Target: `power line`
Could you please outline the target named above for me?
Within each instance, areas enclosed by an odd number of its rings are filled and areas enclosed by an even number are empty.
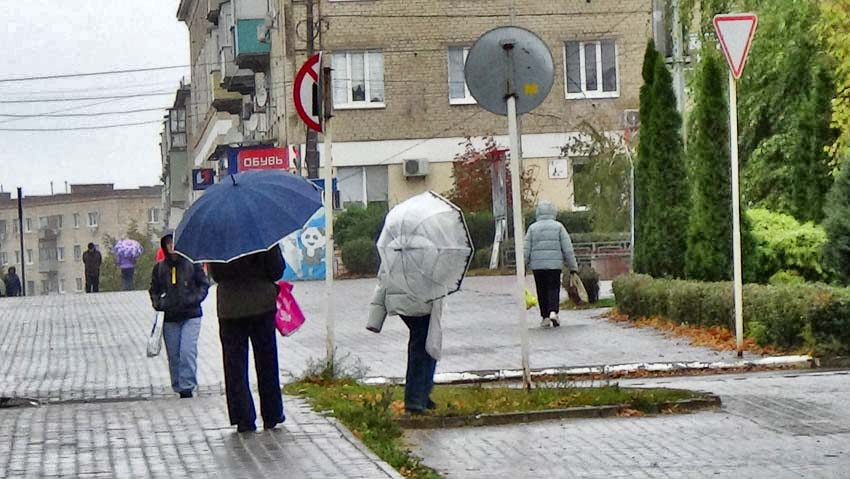
[[[69,131],[92,130],[112,129],[116,128],[154,124],[160,124],[163,120],[154,120],[152,121],[114,124],[97,126],[85,127],[52,128],[22,128],[18,129],[8,128],[0,128],[0,131],[5,132],[56,132]]]
[[[111,70],[96,72],[49,75],[0,79],[0,83],[16,82],[42,80],[70,78],[95,76],[117,74],[156,71],[175,69],[187,68],[192,65],[174,65],[168,66],[142,68],[127,69],[119,70]]]
[[[102,101],[95,102],[85,105],[79,105],[53,110],[46,112],[46,114],[53,114],[65,112],[70,111],[74,111],[114,102],[111,100],[104,100]],[[0,124],[18,121],[22,121],[22,118],[9,118],[4,120],[0,120]]]
[[[161,107],[159,108],[147,108],[116,111],[112,111],[89,113],[51,114],[53,113],[37,114],[10,114],[0,113],[0,117],[23,118],[57,118],[80,117],[92,117],[103,116],[138,113],[140,112],[161,111],[166,109],[169,107]]]
[[[16,100],[0,100],[0,104],[11,104],[34,103],[57,102],[83,101],[94,100],[106,100],[132,98],[157,96],[174,95],[176,94],[176,90],[164,92],[153,92],[133,94],[124,95],[104,96],[83,97],[69,98],[53,98],[33,99],[35,98]]]

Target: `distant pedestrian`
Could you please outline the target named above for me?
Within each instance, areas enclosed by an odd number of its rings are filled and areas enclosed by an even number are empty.
[[[536,221],[529,226],[525,239],[525,266],[533,271],[538,297],[541,319],[541,327],[560,326],[559,310],[560,302],[561,276],[565,263],[571,273],[579,271],[570,237],[564,225],[556,220],[557,210],[553,204],[547,201],[539,201],[536,213]]]
[[[5,273],[3,273],[3,269],[4,268],[0,267],[0,297],[5,297],[6,295],[6,287],[4,279],[5,277]]]
[[[82,256],[82,262],[84,263],[85,285],[85,289],[86,293],[95,293],[99,292],[99,284],[100,270],[102,262],[102,256],[93,243],[88,243],[87,249]]]
[[[256,431],[256,413],[248,379],[248,344],[249,338],[252,346],[259,388],[261,414],[265,429],[271,429],[285,421],[280,384],[275,323],[276,299],[280,289],[276,283],[282,277],[285,267],[279,245],[275,246],[267,251],[251,254],[227,263],[211,263],[209,267],[212,277],[218,284],[217,303],[224,367],[226,395],[230,423],[237,426],[237,432]]]
[[[400,317],[409,330],[408,351],[404,400],[406,412],[410,414],[422,414],[427,410],[436,409],[436,404],[430,397],[434,384],[434,376],[439,352],[432,349],[432,343],[441,343],[441,338],[429,338],[429,334],[441,335],[440,329],[432,330],[432,321],[436,322],[435,326],[439,325],[439,318],[431,316],[442,313],[442,299],[427,303],[420,301],[395,284],[384,284],[380,281],[371,302],[369,321],[366,329],[375,332],[380,332],[387,315],[395,315]]]
[[[164,260],[154,265],[149,292],[154,310],[165,312],[163,334],[169,366],[172,388],[182,398],[191,398],[197,385],[197,344],[203,312],[201,306],[208,293],[209,283],[202,268],[174,252],[172,232],[166,232],[161,239],[162,248],[166,253]]]
[[[21,296],[22,291],[22,287],[20,278],[16,275],[16,268],[13,266],[8,268],[8,272],[6,274],[3,279],[6,289],[6,295],[10,297],[14,297]]]
[[[123,289],[126,291],[133,290],[134,286],[134,274],[136,262],[143,252],[143,249],[140,243],[131,239],[124,239],[116,243],[113,248],[113,253],[115,256],[117,265],[121,272],[123,284]]]

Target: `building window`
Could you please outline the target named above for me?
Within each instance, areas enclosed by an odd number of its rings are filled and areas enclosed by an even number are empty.
[[[5,252],[0,252],[0,265],[4,266],[8,264],[8,260],[7,253]]]
[[[88,215],[88,226],[91,227],[98,227],[99,214],[96,212],[89,212]]]
[[[54,218],[56,218],[56,225],[58,229],[62,229],[63,227],[63,215],[58,215]]]
[[[333,96],[334,106],[338,108],[379,108],[385,106],[384,83],[383,76],[384,72],[383,55],[378,51],[368,51],[364,52],[340,52],[332,55],[332,66],[334,71],[333,86]]]
[[[0,220],[0,241],[5,241],[6,239],[7,229],[6,220]]]
[[[74,245],[74,255],[75,261],[80,261],[82,253],[81,249],[81,245]]]
[[[58,289],[60,294],[65,294],[65,280],[63,279],[59,279],[58,284]]]
[[[388,199],[388,169],[386,165],[374,165],[370,166],[340,167],[337,172],[339,193],[342,206],[354,203],[359,204],[386,203]]]
[[[468,47],[450,47],[448,50],[448,82],[449,100],[450,104],[475,104],[476,102],[470,93],[467,85],[465,79],[464,69],[469,49]]]
[[[35,294],[35,282],[33,281],[27,281],[27,291],[31,294]]]
[[[160,209],[158,208],[150,208],[148,211],[149,219],[148,217],[149,223],[159,223],[160,221]]]
[[[63,262],[65,261],[64,248],[65,247],[58,247],[57,250],[57,257],[58,261]]]
[[[20,256],[20,251],[16,250],[15,253],[15,264],[19,264],[21,263]]]
[[[83,290],[83,283],[82,278],[76,278],[75,283],[76,281],[76,292],[82,292]]]
[[[79,213],[74,213],[73,216],[74,228],[79,228],[80,224],[80,217]]]
[[[43,229],[48,227],[49,221],[48,222],[48,217],[44,216],[43,217],[39,217],[39,227]]]
[[[571,99],[596,98],[614,98],[619,96],[619,83],[617,61],[617,46],[613,40],[589,41],[587,42],[571,41],[565,43],[565,54],[566,98]]]
[[[31,233],[32,231],[32,219],[30,218],[26,218],[24,228],[25,226],[25,233]]]
[[[50,285],[48,280],[42,280],[41,282],[42,294],[45,295],[49,293],[50,289]]]
[[[586,210],[589,198],[592,192],[593,184],[587,173],[586,168],[587,158],[571,158],[572,168],[573,200],[573,210]]]
[[[13,234],[16,236],[18,236],[19,232],[19,220],[16,218],[13,223]]]
[[[33,263],[33,250],[31,249],[27,249],[26,252],[26,262],[28,265],[32,265]]]

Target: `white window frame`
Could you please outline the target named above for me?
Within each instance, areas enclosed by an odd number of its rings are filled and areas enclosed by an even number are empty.
[[[346,62],[346,70],[344,73],[336,72],[336,75],[343,74],[345,79],[341,80],[332,80],[332,82],[341,81],[346,83],[347,102],[338,104],[333,96],[333,89],[331,92],[332,100],[334,103],[334,109],[379,109],[386,108],[386,83],[384,80],[386,65],[383,61],[384,67],[381,72],[381,80],[384,84],[384,101],[380,102],[370,102],[370,97],[372,80],[369,76],[369,53],[375,53],[379,54],[383,57],[383,51],[372,49],[370,50],[353,50],[334,52],[331,56],[345,56]],[[362,54],[364,59],[365,97],[365,101],[352,101],[351,77],[351,56],[354,54]]]
[[[87,216],[88,216],[88,227],[93,228],[95,228],[99,226],[99,213],[97,212],[89,212]],[[94,215],[94,222],[92,222],[92,215]]]
[[[564,83],[564,90],[566,99],[592,99],[619,98],[620,90],[619,45],[615,39],[601,39],[588,41],[576,40],[568,40],[563,43]],[[603,91],[603,78],[601,45],[604,40],[609,40],[613,42],[614,46],[614,60],[616,79],[616,87],[615,91],[607,92]],[[573,93],[568,91],[568,83],[567,44],[575,42],[579,44],[579,56],[580,86],[582,91]],[[596,44],[596,57],[597,75],[599,90],[595,91],[586,91],[586,84],[585,52],[585,44]]]
[[[80,221],[79,213],[75,213],[73,214],[74,222],[74,228],[77,229],[80,227]]]
[[[26,252],[26,264],[29,265],[35,264],[33,262],[33,250],[31,249],[27,249]]]
[[[57,247],[56,252],[57,250],[57,260],[60,262],[65,262],[64,247]]]
[[[8,256],[6,252],[0,252],[0,266],[4,266],[8,264]]]
[[[464,76],[464,84],[465,96],[462,98],[451,98],[451,74],[450,51],[454,49],[463,49],[463,62],[466,62],[470,48],[466,46],[450,46],[447,51],[446,59],[447,61],[447,83],[448,89],[447,93],[450,105],[473,105],[478,103],[471,94],[468,87]]]
[[[148,211],[148,223],[151,224],[155,224],[160,223],[160,210],[161,209],[153,207],[155,208],[149,208]]]
[[[65,286],[65,279],[59,279],[58,282],[58,290],[59,294],[64,294],[66,293]]]
[[[74,255],[75,261],[80,261],[82,257],[82,252],[81,245],[74,245]]]
[[[83,291],[83,283],[82,278],[76,278],[76,292],[78,292],[78,293]]]
[[[25,231],[23,232],[27,233],[31,233],[32,231],[32,218],[25,218],[24,225]]]

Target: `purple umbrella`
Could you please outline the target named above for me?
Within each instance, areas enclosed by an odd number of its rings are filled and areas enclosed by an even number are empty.
[[[125,239],[117,242],[113,248],[113,252],[116,257],[119,268],[123,269],[128,268],[133,268],[137,259],[140,257],[143,251],[142,245],[137,241],[130,239]]]

